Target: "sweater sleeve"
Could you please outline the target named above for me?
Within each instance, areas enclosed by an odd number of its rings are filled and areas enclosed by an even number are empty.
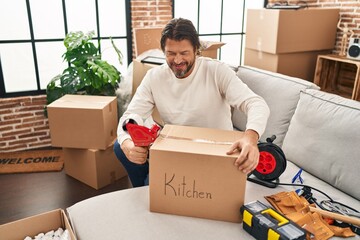
[[[233,70],[229,69],[223,70],[224,74],[220,82],[221,82],[220,87],[225,95],[226,99],[232,107],[241,111],[244,112],[247,118],[246,130],[251,129],[257,132],[260,138],[263,133],[264,133],[270,112],[268,105],[262,97],[256,94],[243,82],[239,78]]]
[[[240,105],[240,109],[247,115],[247,119],[246,130],[251,129],[255,131],[259,134],[259,138],[261,137],[265,130],[270,111],[264,99],[258,96],[259,97],[253,97],[246,100]]]
[[[139,125],[143,125],[147,126],[152,124],[150,123],[154,123],[151,116],[154,108],[154,101],[151,93],[150,82],[150,76],[148,72],[137,89],[130,103],[129,104],[127,109],[121,117],[120,117],[117,129],[117,138],[120,145],[127,139],[131,138],[127,132],[123,130],[123,124],[129,119],[137,119]]]

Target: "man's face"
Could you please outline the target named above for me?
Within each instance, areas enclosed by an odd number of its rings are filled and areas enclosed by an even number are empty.
[[[165,43],[165,51],[166,61],[171,70],[172,70],[177,78],[184,78],[190,75],[194,67],[195,59],[195,51],[190,41],[185,39],[185,40],[178,41],[167,39]]]

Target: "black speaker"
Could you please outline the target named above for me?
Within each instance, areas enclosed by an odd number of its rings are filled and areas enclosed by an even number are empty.
[[[360,60],[360,39],[358,38],[350,38],[349,45],[347,53],[347,57],[351,59],[358,60]]]

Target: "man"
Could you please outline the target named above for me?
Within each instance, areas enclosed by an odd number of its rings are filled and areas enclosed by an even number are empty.
[[[231,107],[244,111],[247,115],[247,127],[244,135],[229,148],[227,154],[231,154],[238,150],[240,154],[234,163],[235,167],[247,174],[256,168],[259,159],[258,140],[265,128],[269,114],[269,108],[263,99],[255,94],[236,76],[235,72],[225,64],[218,61],[197,56],[200,46],[199,38],[195,28],[189,20],[180,18],[171,20],[162,31],[161,46],[166,58],[167,63],[149,70],[138,88],[126,111],[120,119],[118,129],[118,138],[114,146],[115,154],[122,163],[127,171],[133,186],[134,187],[142,186],[147,184],[149,164],[147,160],[149,148],[143,147],[136,147],[129,136],[123,129],[123,122],[131,116],[139,116],[143,120],[150,117],[155,106],[156,106],[164,123],[168,124],[215,128],[226,130],[233,130],[231,118]]]

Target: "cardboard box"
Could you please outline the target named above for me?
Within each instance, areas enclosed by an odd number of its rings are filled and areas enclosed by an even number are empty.
[[[239,208],[243,206],[247,175],[238,170],[234,165],[235,160],[239,154],[227,155],[226,153],[233,142],[239,139],[243,133],[238,131],[227,131],[215,129],[169,125],[165,125],[159,136],[150,149],[150,211],[156,212],[195,217],[234,222],[241,222]]]
[[[44,233],[48,232],[52,230],[56,231],[58,228],[67,229],[72,240],[76,240],[76,238],[68,219],[63,209],[58,209],[52,211],[15,221],[6,224],[0,225],[0,233],[1,239],[12,240],[21,240],[28,236],[33,238],[40,233]]]
[[[144,52],[151,49],[161,49],[160,43],[162,28],[135,28],[134,31],[135,54],[137,56],[138,56]]]
[[[215,59],[218,59],[218,49],[224,45],[226,44],[221,42],[202,41],[201,41],[202,43],[202,48],[203,48],[200,52],[200,56],[207,57]]]
[[[134,31],[135,52],[135,56],[138,56],[146,51],[153,49],[161,49],[160,43],[161,35],[163,28],[135,28]],[[218,49],[225,44],[221,42],[205,41],[201,41],[202,47],[203,48],[200,53],[201,56],[217,59],[218,55]]]
[[[47,108],[51,139],[52,146],[61,147],[92,149],[105,149],[116,139],[118,119],[117,108],[117,102],[116,97],[102,96],[74,95],[66,95],[50,104]]]
[[[95,189],[99,189],[113,183],[117,180],[127,175],[126,171],[120,162],[117,158],[113,151],[113,146],[109,146],[106,150],[88,149],[63,148],[64,162],[64,167],[66,174],[94,188]]]
[[[246,36],[246,42],[245,47],[251,49],[274,54],[285,53],[331,49],[335,47],[337,24],[339,17],[339,9],[315,8],[317,9],[284,10],[266,9],[248,9],[247,15]]]
[[[330,50],[320,51],[314,51],[291,53],[277,54],[273,54],[259,51],[251,49],[245,49],[244,65],[255,67],[266,70],[304,79],[312,82],[316,66],[317,56],[321,54],[326,54],[330,53]]]

